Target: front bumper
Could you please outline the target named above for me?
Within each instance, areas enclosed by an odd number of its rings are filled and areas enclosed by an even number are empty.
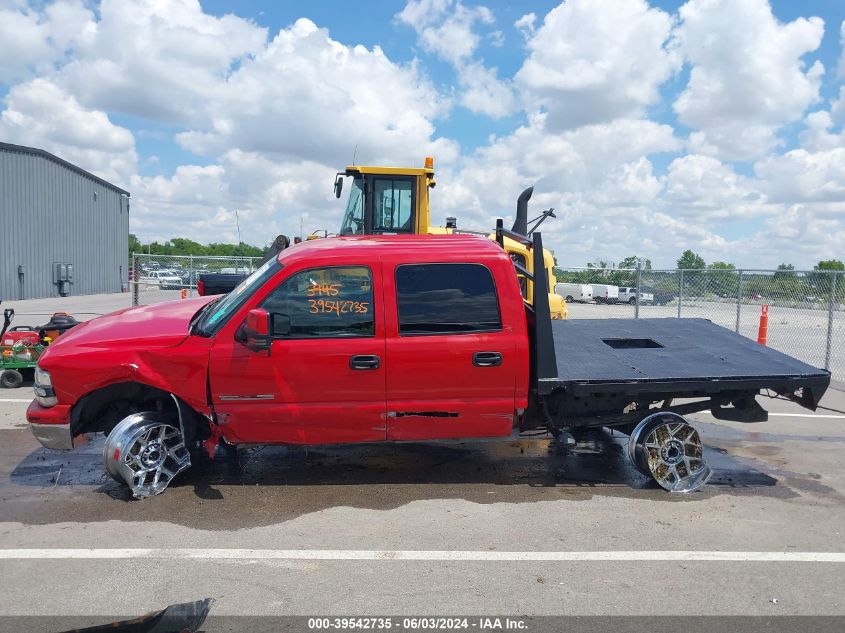
[[[27,410],[27,417],[32,433],[44,447],[54,450],[71,450],[73,446],[73,438],[71,432],[69,418],[70,407],[66,405],[57,405],[46,409],[33,400]]]

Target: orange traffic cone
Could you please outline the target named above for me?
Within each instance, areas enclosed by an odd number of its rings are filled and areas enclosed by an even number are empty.
[[[183,300],[187,298],[187,289],[183,288],[181,291],[181,299],[183,299]]]
[[[768,305],[765,304],[761,306],[761,313],[760,317],[757,342],[760,344],[765,346],[767,343],[768,321]]]

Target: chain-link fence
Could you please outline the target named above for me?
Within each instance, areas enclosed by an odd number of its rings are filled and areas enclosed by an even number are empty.
[[[134,253],[130,262],[129,277],[129,289],[131,293],[133,305],[142,305],[196,296],[197,281],[203,273],[227,273],[248,275],[260,265],[261,258],[241,256],[231,257],[155,255]]]
[[[845,273],[833,271],[749,270],[719,269],[693,270],[663,270],[587,268],[556,268],[559,295],[569,297],[569,318],[655,317],[704,318],[755,340],[758,336],[762,306],[768,306],[768,324],[767,345],[818,367],[829,369],[836,380],[845,381]],[[580,290],[579,286],[589,287],[593,295],[588,298],[586,288]]]

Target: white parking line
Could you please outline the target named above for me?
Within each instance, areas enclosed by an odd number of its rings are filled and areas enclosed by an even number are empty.
[[[17,403],[28,403],[32,402],[32,398],[27,399],[17,398],[7,398],[3,399],[0,399],[0,403],[4,402]]]
[[[465,550],[461,551],[375,550],[320,550],[234,549],[190,548],[123,549],[0,549],[0,560],[65,559],[187,559],[210,560],[323,560],[346,561],[467,561],[500,562],[534,561],[543,562],[572,561],[608,561],[612,562],[641,561],[767,562],[792,562],[845,563],[845,552],[715,551],[511,551]]]
[[[769,416],[788,417],[811,418],[839,419],[845,419],[845,415],[829,414],[813,414],[791,413],[787,413],[769,412]]]

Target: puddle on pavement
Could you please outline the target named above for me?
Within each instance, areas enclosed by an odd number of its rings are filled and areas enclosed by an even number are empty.
[[[635,469],[626,456],[627,436],[602,430],[589,433],[569,452],[547,439],[381,444],[301,448],[277,447],[242,447],[235,458],[224,458],[222,451],[214,462],[200,458],[162,495],[139,502],[132,501],[129,492],[103,472],[101,460],[103,437],[65,454],[40,448],[28,431],[0,430],[0,505],[4,519],[36,524],[64,521],[157,520],[206,529],[253,527],[282,522],[308,513],[340,506],[388,510],[419,500],[456,498],[482,504],[499,502],[520,503],[555,500],[584,501],[597,495],[689,503],[726,493],[789,498],[805,493],[826,494],[832,490],[811,476],[796,474],[768,464],[765,455],[742,458],[723,448],[731,445],[778,451],[776,447],[751,439],[740,440],[732,428],[730,438],[718,436],[725,427],[699,424],[707,441],[713,426],[716,439],[704,452],[715,474],[703,491],[690,495],[670,495]]]

